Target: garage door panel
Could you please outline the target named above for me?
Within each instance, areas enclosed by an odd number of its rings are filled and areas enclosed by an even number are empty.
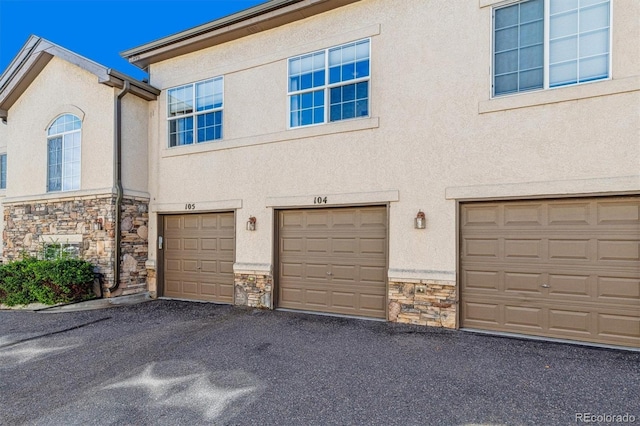
[[[386,216],[386,210],[381,209],[375,210],[361,211],[360,222],[361,227],[373,228],[377,228],[381,230],[386,230],[386,226],[387,221]]]
[[[235,261],[220,260],[218,263],[219,272],[222,274],[226,274],[232,282],[234,278],[233,266],[234,262]]]
[[[353,238],[334,238],[331,240],[332,244],[332,254],[355,254],[359,252],[358,247],[358,241]]]
[[[380,315],[384,313],[385,305],[386,298],[384,294],[360,294],[360,309],[370,311],[383,317],[384,316]]]
[[[579,225],[581,226],[590,224],[591,218],[591,203],[587,202],[582,202],[578,203],[564,203],[556,205],[550,205],[548,210],[549,220],[549,225],[555,226],[570,225],[574,226]]]
[[[640,278],[599,277],[597,287],[597,291],[598,297],[602,300],[607,300],[612,302],[610,303],[619,303],[634,304],[640,306]]]
[[[463,226],[471,228],[476,227],[498,227],[498,220],[500,216],[500,207],[497,205],[477,205],[475,206],[467,206],[464,210],[462,215],[463,221]]]
[[[278,307],[349,315],[382,318],[386,316],[386,224],[386,207],[365,207],[361,208],[338,208],[286,211],[279,212],[279,246]]]
[[[355,265],[332,265],[331,270],[331,277],[332,281],[347,281],[351,282],[360,281],[359,272],[359,267]]]
[[[178,238],[165,238],[164,243],[165,250],[181,250],[182,248],[182,239]]]
[[[201,238],[200,241],[201,245],[201,249],[207,251],[217,251],[218,249],[218,239],[216,238]]]
[[[186,229],[187,230],[191,229],[194,230],[198,230],[200,227],[200,217],[196,215],[192,215],[194,216],[183,216],[183,225],[182,229]]]
[[[325,307],[329,302],[329,293],[327,290],[315,289],[307,289],[303,291],[304,295],[304,304],[317,307]]]
[[[384,236],[377,238],[360,238],[360,254],[370,256],[376,255],[382,258],[386,257],[386,238]]]
[[[299,277],[303,276],[303,267],[302,263],[280,263],[280,273],[282,277]]]
[[[586,336],[590,335],[592,317],[591,312],[587,311],[556,309],[549,309],[549,330],[556,333],[579,334]]]
[[[505,245],[505,257],[508,259],[534,259],[538,260],[542,258],[543,247],[542,246],[542,240],[538,239],[505,239],[504,243]]]
[[[615,339],[619,339],[623,341],[629,340],[635,342],[637,346],[635,347],[640,347],[640,313],[630,314],[601,313],[598,317],[598,326],[600,334],[608,336]]]
[[[319,279],[323,280],[323,281],[327,279],[327,273],[330,268],[328,268],[327,264],[322,263],[318,264],[311,263],[307,263],[305,266],[304,272],[301,277],[309,279]]]
[[[462,204],[460,215],[460,246],[461,326],[466,327],[571,339],[608,344],[622,344],[640,347],[640,196],[621,197],[476,203]]]
[[[464,275],[463,280],[465,284],[465,288],[469,290],[479,290],[483,291],[490,290],[497,291],[501,288],[500,283],[501,278],[499,273],[496,271],[484,271],[467,270],[463,271]]]
[[[542,289],[543,279],[542,274],[536,273],[526,273],[504,272],[504,281],[505,283],[504,288],[505,292],[522,292],[540,294]]]
[[[589,239],[553,239],[549,241],[549,260],[582,260],[589,261],[591,251]]]
[[[505,317],[504,325],[519,329],[526,328],[529,330],[542,330],[542,324],[544,315],[542,307],[529,307],[506,305],[503,307],[504,311],[504,319]]]
[[[632,202],[601,202],[597,204],[598,218],[598,224],[605,225],[640,225],[640,201],[636,201]]]
[[[201,272],[204,273],[217,273],[219,268],[218,267],[218,262],[214,260],[204,260],[200,262],[201,268]]]
[[[280,244],[280,250],[284,253],[293,253],[293,254],[302,252],[304,248],[304,242],[303,238],[299,237],[295,238],[288,237],[290,238],[285,238],[281,239]]]
[[[220,226],[224,223],[234,223],[234,213],[217,213],[170,215],[163,217],[165,243],[164,254],[164,296],[195,300],[204,300],[225,303],[233,303],[233,292],[229,298],[228,292],[232,291],[234,278],[233,265],[235,244],[233,227]]]
[[[197,251],[199,247],[198,246],[198,239],[194,238],[183,238],[182,241],[182,250],[187,251]]]
[[[548,282],[550,287],[549,290],[549,294],[553,296],[569,296],[574,297],[579,296],[585,298],[591,298],[591,293],[592,281],[590,275],[566,275],[550,274]]]
[[[198,293],[198,283],[194,281],[188,281],[184,280],[183,279],[182,284],[181,292],[187,295],[197,295]]]
[[[332,291],[331,294],[331,306],[340,308],[344,308],[355,309],[357,306],[356,302],[357,298],[356,294],[352,292],[348,292]]]
[[[477,301],[478,302],[463,302],[463,307],[464,317],[468,324],[477,324],[481,323],[495,325],[499,325],[501,316],[500,311],[500,307],[497,303]]]
[[[192,260],[183,260],[182,265],[182,272],[197,272],[198,268],[198,261]]]
[[[314,229],[325,229],[329,228],[330,217],[322,211],[317,211],[315,212],[310,212],[306,215],[306,219],[305,223],[307,228]]]
[[[227,256],[234,256],[235,248],[235,237],[236,236],[232,235],[228,237],[220,237],[218,243],[219,241],[219,249],[222,253],[221,254],[223,257],[226,253]]]
[[[351,229],[356,228],[357,224],[357,210],[346,209],[344,210],[335,210],[328,215],[331,221],[332,228],[347,228]]]
[[[386,280],[386,268],[378,266],[360,266],[360,279],[362,282],[371,283],[373,282],[377,283],[384,284]]]
[[[504,226],[542,226],[543,222],[543,210],[542,205],[536,204],[517,204],[509,205],[504,207]]]
[[[310,253],[323,254],[327,255],[331,252],[330,246],[331,242],[329,238],[323,237],[316,237],[314,238],[305,238],[304,240],[301,238],[299,239],[301,243],[305,241],[306,245],[306,251]],[[303,254],[304,248],[301,244],[298,250],[301,254]]]
[[[598,260],[603,261],[619,261],[640,262],[640,239],[626,240],[621,239],[619,240],[598,240]]]
[[[471,238],[464,241],[464,256],[471,257],[495,258],[499,258],[499,249],[500,245],[498,239],[489,239]]]
[[[173,271],[180,272],[182,269],[182,264],[180,260],[173,260],[165,259],[165,271]]]

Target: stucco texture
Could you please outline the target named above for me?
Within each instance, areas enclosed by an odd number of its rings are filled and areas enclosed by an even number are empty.
[[[491,7],[480,7],[477,1],[365,0],[342,8],[275,29],[156,64],[151,67],[151,84],[163,90],[158,102],[151,103],[149,158],[154,178],[150,186],[154,204],[161,205],[242,199],[242,206],[237,215],[237,262],[269,264],[273,261],[273,208],[266,204],[267,197],[306,196],[309,202],[289,207],[313,207],[313,197],[337,194],[398,190],[399,200],[390,203],[389,228],[389,269],[410,271],[421,278],[456,280],[456,200],[444,197],[448,187],[539,182],[530,187],[531,197],[552,181],[561,192],[565,181],[580,179],[598,180],[638,175],[640,160],[640,86],[637,79],[640,74],[640,2],[620,0],[614,4],[612,80],[592,83],[602,93],[579,101],[565,98],[577,88],[548,90],[543,101],[537,101],[536,93],[512,96],[531,105],[479,113],[481,103],[491,103]],[[297,129],[287,129],[287,58],[371,36],[371,75],[370,118]],[[167,149],[166,94],[167,88],[224,74],[224,141]],[[426,213],[427,229],[415,230],[412,221],[419,209]],[[257,218],[257,232],[244,231],[244,223],[251,214]],[[622,80],[631,90],[615,93],[614,87]],[[620,191],[613,183],[606,191]],[[150,258],[157,256],[152,244]]]

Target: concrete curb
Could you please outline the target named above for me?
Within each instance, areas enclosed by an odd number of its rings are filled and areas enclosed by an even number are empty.
[[[30,304],[25,306],[15,306],[11,307],[0,304],[0,310],[31,311],[41,313],[50,313],[71,312],[91,310],[104,309],[117,306],[132,305],[152,300],[148,292],[110,298],[104,298],[68,304],[46,305],[39,303]]]

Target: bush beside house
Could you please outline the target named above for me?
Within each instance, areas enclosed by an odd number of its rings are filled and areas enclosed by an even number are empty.
[[[0,266],[0,303],[8,306],[25,305],[32,303],[42,303],[48,305],[86,300],[94,297],[93,290],[94,273],[92,264],[83,260],[63,257],[51,259],[39,259],[35,257],[26,256],[22,259],[5,264]]]

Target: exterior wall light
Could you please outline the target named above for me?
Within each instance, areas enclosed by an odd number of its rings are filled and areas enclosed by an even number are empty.
[[[93,230],[95,231],[99,231],[103,229],[103,220],[100,218],[99,218],[94,222],[93,223]]]
[[[252,216],[251,215],[246,224],[246,229],[249,231],[255,231],[256,229],[256,218]]]
[[[414,220],[414,225],[415,229],[425,229],[426,227],[426,218],[425,213],[420,210],[417,214]]]

